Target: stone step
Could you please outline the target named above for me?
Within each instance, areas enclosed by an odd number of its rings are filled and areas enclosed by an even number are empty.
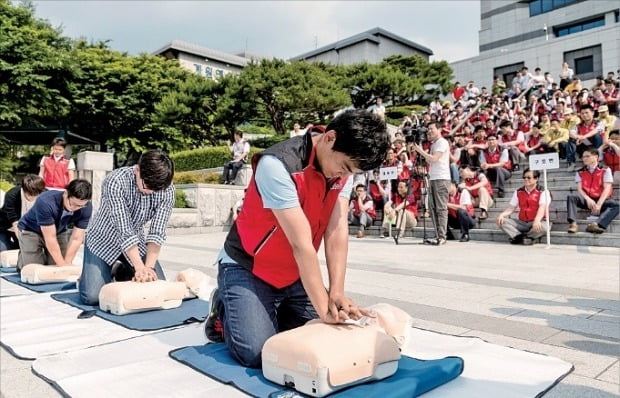
[[[571,234],[561,231],[551,231],[550,236],[551,244],[560,245],[594,246],[601,247],[615,247],[620,248],[620,233],[611,233],[595,234],[584,232],[579,232],[575,234]],[[476,229],[470,230],[470,236],[471,240],[482,241],[503,242],[508,243],[508,237],[504,232],[498,229]],[[405,234],[405,238],[399,243],[406,244],[415,242],[410,238],[422,238],[424,235],[424,228],[418,225],[413,231],[407,230]],[[365,233],[369,237],[379,237],[379,227],[374,226],[368,228]],[[431,228],[427,227],[426,231],[427,237],[432,237],[434,233]],[[357,232],[357,227],[350,227],[349,234],[354,236]],[[457,240],[460,238],[460,232],[452,230]],[[546,243],[546,237],[540,239],[540,243]]]

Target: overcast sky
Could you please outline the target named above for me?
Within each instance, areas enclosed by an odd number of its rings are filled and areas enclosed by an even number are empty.
[[[112,48],[134,54],[154,51],[175,38],[233,54],[245,50],[286,59],[309,51],[375,27],[380,27],[433,50],[434,56],[430,59],[454,61],[474,56],[478,53],[478,31],[480,27],[480,1],[459,0],[455,1],[204,1],[68,1],[43,0],[34,2],[37,16],[48,20],[55,26],[62,26],[64,35],[75,38],[83,37],[89,40],[109,40]]]

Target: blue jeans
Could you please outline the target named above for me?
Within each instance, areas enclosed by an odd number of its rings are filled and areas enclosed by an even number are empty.
[[[99,301],[99,293],[102,287],[106,284],[112,282],[111,266],[103,260],[95,255],[89,250],[86,244],[84,248],[83,267],[81,276],[79,281],[78,288],[81,301],[85,304],[90,305],[98,305]],[[164,274],[159,262],[155,262],[155,272],[160,280],[165,280]]]
[[[223,326],[226,345],[234,358],[244,366],[257,368],[261,366],[261,350],[266,340],[277,333],[301,326],[310,320],[318,317],[300,281],[282,289],[277,289],[259,279],[248,270],[237,264],[219,262],[218,280],[219,294],[221,301],[218,309]]]

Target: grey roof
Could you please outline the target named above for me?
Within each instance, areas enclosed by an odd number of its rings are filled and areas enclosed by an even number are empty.
[[[164,53],[170,49],[176,50],[192,54],[209,59],[218,61],[225,63],[243,67],[251,61],[251,60],[235,55],[221,51],[208,48],[180,40],[173,40],[154,52],[152,53],[155,55],[159,55]]]
[[[291,58],[291,60],[300,60],[310,58],[325,52],[341,49],[366,40],[379,44],[380,40],[378,36],[384,36],[401,43],[423,53],[430,55],[433,55],[433,51],[430,49],[414,42],[392,33],[381,28],[378,27],[338,41],[311,51]]]

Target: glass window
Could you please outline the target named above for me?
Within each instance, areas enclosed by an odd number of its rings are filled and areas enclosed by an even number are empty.
[[[594,72],[594,62],[593,56],[585,56],[587,57],[577,58],[574,60],[575,66],[575,73],[578,75],[583,75],[585,74]]]
[[[205,69],[205,76],[211,78],[212,78],[212,68],[208,66]]]
[[[529,4],[530,10],[530,16],[534,16],[539,14],[542,12],[541,1],[542,0],[534,0]]]
[[[545,13],[550,11],[554,9],[552,0],[542,0],[542,13]]]
[[[595,19],[578,23],[573,24],[568,26],[564,26],[559,28],[555,28],[554,31],[557,37],[565,36],[565,35],[577,33],[582,31],[595,28],[600,27],[605,25],[605,21],[604,16],[602,16]]]

